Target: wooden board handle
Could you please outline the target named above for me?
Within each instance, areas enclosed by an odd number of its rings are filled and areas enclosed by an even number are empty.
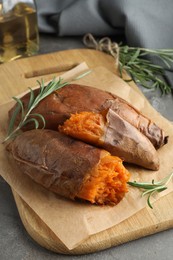
[[[68,71],[77,66],[78,65],[80,64],[78,63],[70,63],[68,64],[62,64],[57,66],[49,67],[41,69],[37,69],[30,71],[26,72],[24,75],[25,78],[30,78],[46,75],[54,73],[58,73]]]

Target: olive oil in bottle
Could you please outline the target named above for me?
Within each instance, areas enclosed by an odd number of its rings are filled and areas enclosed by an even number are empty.
[[[30,56],[38,52],[39,46],[39,39],[37,21],[37,15],[36,10],[33,6],[23,2],[19,0],[19,3],[15,4],[7,13],[3,12],[3,4],[0,3],[0,64],[9,61],[14,60],[21,57]],[[13,1],[16,3],[17,1]]]

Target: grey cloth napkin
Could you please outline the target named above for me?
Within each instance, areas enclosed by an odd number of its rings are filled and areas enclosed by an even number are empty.
[[[140,46],[148,48],[173,48],[173,0],[104,0],[53,0],[49,1],[45,0],[36,0],[38,11],[39,28],[41,32],[52,33],[56,33],[60,36],[79,36],[89,32],[96,36],[114,36],[124,34],[129,45],[134,46]]]

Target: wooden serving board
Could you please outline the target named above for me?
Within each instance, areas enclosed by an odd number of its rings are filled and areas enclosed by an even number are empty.
[[[32,238],[44,247],[55,252],[67,254],[81,254],[94,252],[114,246],[145,236],[168,229],[173,227],[173,197],[171,193],[155,202],[154,209],[152,210],[148,207],[142,210],[128,219],[119,224],[114,227],[93,235],[79,246],[72,250],[68,250],[64,245],[38,216],[13,189],[13,193],[18,210],[22,221],[26,229]],[[45,55],[37,56],[30,58],[18,60],[1,66],[0,75],[1,80],[0,83],[0,104],[8,101],[11,97],[25,91],[30,86],[34,86],[37,79],[44,75],[45,82],[52,79],[52,75],[56,75],[65,71],[84,61],[85,61],[91,69],[97,66],[104,66],[112,72],[117,74],[113,58],[101,52],[90,50],[82,49],[80,50],[69,50]],[[131,87],[135,88],[136,91],[139,91],[137,87],[134,83],[130,83]]]

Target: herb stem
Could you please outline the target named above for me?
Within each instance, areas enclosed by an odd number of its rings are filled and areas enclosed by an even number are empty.
[[[151,183],[149,182],[135,182],[137,181],[132,182],[128,182],[129,185],[134,187],[137,188],[142,189],[142,196],[148,195],[147,202],[150,208],[153,208],[150,201],[151,196],[155,193],[159,193],[167,189],[168,188],[167,186],[170,181],[173,177],[173,172],[161,180],[157,182],[156,183],[153,179]]]

